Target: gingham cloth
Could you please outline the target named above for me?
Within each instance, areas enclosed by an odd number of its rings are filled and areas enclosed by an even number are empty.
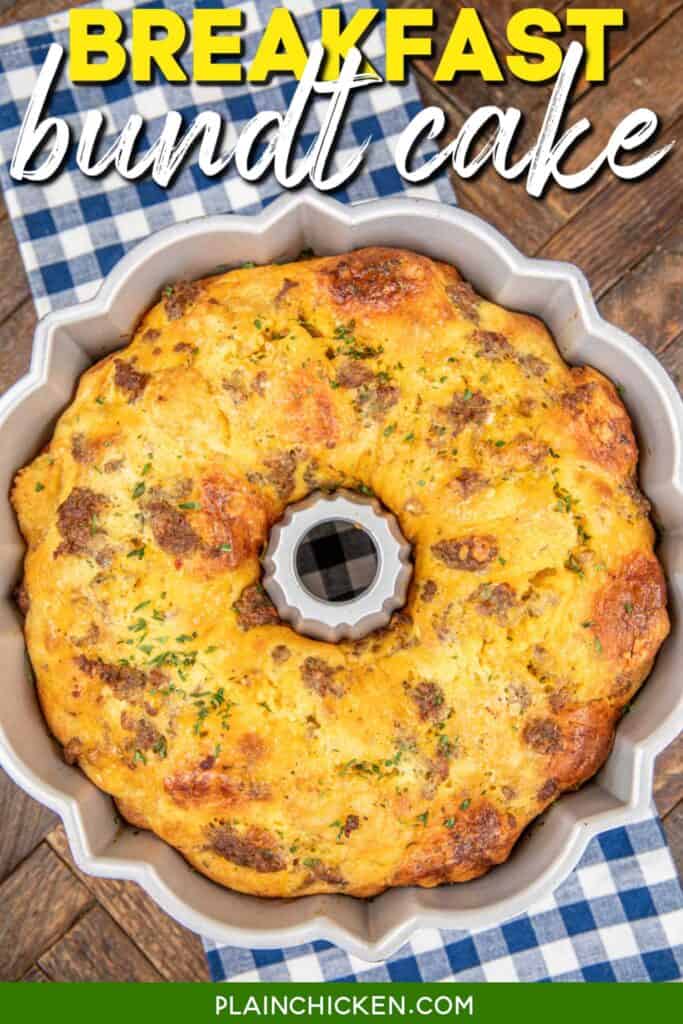
[[[85,112],[95,108],[105,113],[111,130],[98,152],[104,153],[132,113],[144,116],[147,126],[141,152],[158,137],[168,109],[180,111],[187,127],[201,108],[219,111],[226,125],[221,151],[227,152],[249,120],[262,110],[286,111],[298,85],[291,76],[277,76],[268,85],[159,85],[137,86],[128,75],[110,84],[73,87],[63,67],[49,106],[49,114],[64,117],[72,128],[72,147],[64,168],[51,183],[36,185],[11,180],[9,167],[26,106],[51,43],[59,43],[68,51],[68,22],[66,13],[0,29],[0,152],[3,189],[39,315],[93,296],[103,277],[132,245],[164,226],[206,214],[259,211],[282,192],[272,174],[253,184],[240,179],[231,164],[225,176],[206,177],[192,157],[168,189],[159,188],[149,177],[130,183],[113,171],[97,179],[84,176],[76,166],[75,153]],[[360,173],[343,189],[332,193],[336,198],[355,202],[392,194],[405,189],[392,157],[398,135],[422,107],[414,84],[400,87],[384,84],[355,90],[335,155],[340,167],[369,136],[373,137]],[[248,66],[272,10],[283,5],[275,0],[252,0],[237,4],[198,0],[196,7],[240,6],[244,12],[244,61]],[[292,0],[286,5],[295,16],[302,36],[308,41],[319,39],[319,13],[324,5],[317,0]],[[302,157],[317,135],[328,101],[318,98],[310,106],[299,141],[297,157]],[[362,48],[380,74],[383,68],[383,33],[375,28]],[[455,201],[447,179],[443,177],[435,183],[411,191],[425,198]],[[93,6],[117,9],[128,26],[133,5],[127,0],[110,0]],[[182,0],[169,5],[189,21],[193,6],[191,0]],[[337,2],[349,19],[355,10],[366,5],[355,0]],[[191,70],[191,46],[182,61]],[[136,7],[167,6],[156,1]],[[386,0],[378,0],[373,6],[383,9]]]
[[[384,965],[369,965],[324,942],[290,949],[262,951],[218,947],[204,940],[214,979],[371,980],[670,980],[680,978],[683,965],[683,898],[665,838],[654,816],[627,828],[613,830],[592,841],[578,868],[547,902],[531,907],[528,915],[476,934],[423,930]],[[18,240],[39,314],[90,297],[106,273],[132,244],[165,225],[209,213],[258,211],[281,191],[271,176],[252,186],[230,171],[221,178],[207,179],[191,160],[167,191],[148,181],[125,182],[115,174],[89,180],[76,169],[72,151],[68,165],[52,182],[42,185],[18,184],[9,178],[9,165],[26,105],[51,42],[68,46],[67,17],[62,14],[0,30],[0,168],[7,206]],[[113,136],[133,111],[147,117],[149,139],[155,138],[166,110],[179,109],[189,122],[200,107],[217,109],[228,120],[225,147],[256,111],[287,108],[296,84],[280,77],[267,86],[134,86],[128,78],[100,87],[73,87],[63,73],[50,102],[50,113],[66,117],[77,135],[85,111],[94,107],[107,112]],[[338,153],[342,159],[370,134],[373,138],[362,173],[336,198],[354,201],[395,193],[404,189],[391,155],[398,134],[421,107],[413,83],[401,87],[375,86],[356,92]],[[248,61],[276,0],[253,0],[241,5],[246,11],[245,57]],[[317,38],[319,1],[289,0],[306,40]],[[382,69],[382,35],[375,30],[363,48],[378,70]],[[454,201],[446,178],[420,190],[422,196]],[[312,108],[300,148],[303,154],[319,126],[320,106]],[[110,5],[128,20],[132,5],[126,0],[110,0]],[[183,0],[172,7],[187,16],[193,4]],[[339,3],[349,16],[357,6],[356,1]],[[197,6],[223,6],[208,0],[198,0]]]
[[[305,535],[296,552],[296,569],[303,586],[316,597],[331,602],[341,602],[351,600],[369,589],[377,574],[378,562],[377,550],[369,534],[352,523],[339,520],[329,520],[316,525]]]
[[[683,965],[683,899],[673,863],[659,821],[653,817],[625,828],[613,829],[592,840],[577,868],[550,898],[531,907],[528,914],[480,932],[421,930],[388,961],[373,966],[324,941],[282,950],[248,950],[218,946],[204,939],[212,977],[216,980],[255,981],[348,981],[371,982],[394,981],[668,981],[680,978]]]

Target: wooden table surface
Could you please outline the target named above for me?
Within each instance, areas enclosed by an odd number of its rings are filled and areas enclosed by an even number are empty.
[[[635,184],[621,183],[605,173],[582,192],[551,191],[542,202],[529,198],[521,184],[504,182],[488,170],[473,181],[453,181],[460,203],[497,225],[524,253],[572,261],[587,274],[603,315],[640,339],[658,358],[678,384],[683,367],[683,194],[680,150],[683,145],[683,90],[680,83],[680,55],[683,51],[683,0],[626,0],[629,30],[613,34],[609,54],[611,73],[609,86],[578,86],[572,119],[587,115],[596,127],[580,151],[591,159],[623,116],[638,106],[651,106],[661,118],[660,140],[679,139],[675,152],[654,175]],[[198,938],[172,921],[134,884],[85,877],[73,865],[62,828],[53,814],[23,794],[0,770],[0,979],[58,980],[203,980],[209,978]],[[5,206],[0,211],[0,392],[10,386],[28,367],[36,317]],[[416,67],[422,98],[447,110],[452,135],[472,110],[489,103],[518,106],[526,115],[527,135],[533,138],[545,108],[551,86],[526,85],[510,79],[505,89],[466,75],[454,86],[433,85],[433,63],[421,62]],[[683,869],[683,740],[681,736],[658,760],[655,797],[679,870]],[[43,15],[76,5],[60,0],[0,0],[0,26]],[[504,32],[508,15],[525,4],[519,0],[481,0],[475,5],[483,15],[499,53],[505,53]],[[440,0],[437,36],[443,40],[459,4],[454,0]],[[394,0],[394,6],[427,6],[422,0]],[[567,3],[555,0],[543,5],[560,12]],[[582,0],[582,7],[609,6],[593,0]]]

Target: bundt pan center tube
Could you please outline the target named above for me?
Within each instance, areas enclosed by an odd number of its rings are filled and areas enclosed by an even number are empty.
[[[0,465],[7,495],[17,470],[28,463],[51,435],[55,419],[70,402],[77,378],[90,364],[122,346],[169,282],[205,278],[239,253],[239,263],[283,263],[309,248],[322,257],[374,245],[401,248],[452,264],[488,301],[542,318],[568,364],[589,364],[621,386],[640,446],[640,482],[663,533],[657,553],[667,576],[673,630],[661,649],[653,671],[629,715],[620,723],[611,755],[597,777],[579,791],[562,797],[500,867],[466,884],[434,889],[390,889],[369,902],[326,893],[289,900],[265,900],[219,887],[192,870],[179,853],[150,832],[137,832],[118,820],[111,800],[75,767],[67,764],[48,732],[27,674],[21,622],[10,596],[20,574],[25,549],[8,502],[3,508],[3,649],[7,680],[0,705],[0,759],[17,783],[62,815],[77,864],[91,874],[136,880],[181,923],[216,940],[242,946],[271,947],[325,938],[364,958],[378,961],[397,949],[417,926],[479,929],[515,915],[552,891],[572,869],[589,839],[599,831],[646,815],[650,807],[654,757],[680,731],[683,714],[675,667],[680,664],[681,540],[683,416],[679,397],[661,366],[642,346],[599,318],[582,274],[569,265],[526,259],[494,230],[471,214],[430,202],[399,198],[348,208],[312,193],[281,198],[257,217],[217,216],[170,228],[140,244],[116,266],[93,301],[51,315],[38,325],[30,373],[0,399]],[[472,575],[475,602],[465,606],[492,620],[515,613],[515,596]],[[442,538],[428,547],[443,572],[465,568],[464,577],[480,571],[479,554]],[[486,410],[474,387],[466,387],[457,409],[443,406],[434,419],[439,438],[456,424]],[[442,727],[445,718],[435,700],[428,704],[418,682],[405,680],[423,728]],[[558,484],[556,496],[563,529],[571,522],[583,544],[582,512]],[[145,374],[140,365],[120,372],[119,384],[133,396]],[[178,494],[171,499],[186,509],[202,538],[201,510]],[[149,494],[166,526],[173,523],[167,496]],[[400,440],[390,418],[378,427],[388,449]],[[486,562],[505,571],[506,551],[488,545]],[[351,409],[355,385],[344,380],[342,362],[335,379]],[[495,331],[481,339],[492,370],[496,370]],[[489,456],[502,464],[511,445],[492,441]],[[84,541],[96,558],[102,541],[98,527]],[[339,828],[350,851],[360,834],[352,814],[349,835]],[[529,352],[513,371],[538,376]],[[409,561],[398,559],[396,579],[406,584]],[[544,750],[554,738],[539,729],[532,736]],[[413,588],[426,583],[418,552]],[[233,557],[218,543],[213,566]],[[398,494],[388,465],[384,492]],[[460,478],[461,498],[471,491],[472,477]],[[99,665],[83,654],[87,671],[98,676]],[[65,544],[78,543],[65,518]],[[566,572],[578,575],[586,566],[578,559]],[[234,836],[228,826],[229,856],[235,857]],[[418,510],[408,511],[409,540]],[[404,520],[406,513],[391,500],[386,504]],[[31,507],[38,509],[40,496],[35,485]],[[435,595],[419,586],[426,605]],[[467,819],[470,798],[459,809]],[[639,602],[625,602],[640,616]],[[397,584],[396,607],[404,601]],[[665,620],[657,619],[660,640]],[[375,642],[371,633],[359,643]],[[309,874],[320,875],[312,861]],[[374,708],[365,708],[370,724]]]
[[[404,605],[411,575],[410,546],[402,535],[394,516],[382,509],[375,498],[338,489],[333,495],[313,492],[300,502],[287,508],[281,520],[273,526],[263,560],[263,585],[282,620],[291,624],[297,631],[328,643],[337,643],[344,639],[361,639],[376,630],[389,626],[392,613]]]

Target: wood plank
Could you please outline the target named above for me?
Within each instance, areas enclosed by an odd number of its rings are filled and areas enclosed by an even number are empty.
[[[34,964],[29,970],[21,979],[22,982],[31,982],[48,983],[51,981],[44,972],[40,968],[40,967]]]
[[[659,814],[663,819],[683,798],[683,733],[660,754],[656,762],[654,792],[655,800]]]
[[[683,802],[680,802],[675,809],[664,818],[663,825],[669,844],[673,859],[678,871],[679,877],[683,877]]]
[[[101,907],[96,906],[87,913],[61,938],[39,958],[39,966],[51,980],[66,982],[116,981],[141,982],[157,982],[163,979],[126,934]]]
[[[683,110],[683,95],[677,87],[677,76],[671,72],[681,48],[681,21],[683,14],[682,0],[671,0],[655,5],[648,0],[637,0],[629,6],[628,28],[610,33],[607,62],[612,70],[624,62],[612,76],[608,85],[590,84],[581,76],[575,86],[566,122],[573,123],[583,116],[589,117],[595,126],[593,132],[579,143],[573,156],[567,161],[566,170],[575,170],[589,162],[605,144],[613,129],[625,115],[640,106],[651,106],[660,116],[662,127],[667,127]],[[536,84],[520,82],[504,69],[507,81],[503,83],[486,83],[477,75],[463,75],[453,84],[435,83],[435,95],[440,96],[448,108],[455,107],[465,114],[487,104],[494,104],[504,109],[511,106],[519,107],[524,116],[513,152],[517,157],[536,144],[554,82]],[[550,207],[563,221],[568,219],[611,180],[608,172],[604,172],[587,189],[570,192],[551,185],[547,201],[540,205]],[[433,76],[442,49],[454,16],[452,12],[449,19],[440,18],[435,34],[437,56],[431,61],[416,61],[415,67],[429,77]],[[558,40],[565,51],[572,40],[584,41],[584,33],[576,28],[565,31]],[[498,52],[502,61],[511,48],[504,43]],[[601,0],[593,0],[585,6],[602,7]],[[409,6],[419,5],[419,0],[406,0]]]
[[[37,18],[43,18],[83,4],[83,0],[15,0],[15,2],[3,3],[0,9],[0,26],[9,25]]]
[[[34,329],[37,319],[32,300],[28,299],[0,325],[0,394],[9,387],[23,374],[27,371],[30,362]]]
[[[680,187],[680,152],[675,152],[651,175],[634,186],[612,178],[604,190],[588,202],[572,220],[560,229],[552,239],[542,247],[539,254],[550,258],[569,261],[579,266],[588,276],[596,298],[600,298],[630,268],[636,265],[655,247],[659,240],[679,223],[683,214],[683,191]],[[680,119],[661,139],[662,144],[675,140],[683,129]]]
[[[73,862],[63,826],[59,825],[48,837],[49,844],[77,875],[111,916],[132,939],[165,978],[175,981],[206,981],[210,979],[201,942],[198,936],[184,928],[163,912],[156,904],[140,887],[133,883],[91,877],[80,873]]]
[[[93,902],[91,895],[86,888],[69,870],[46,843],[42,843],[0,886],[0,980],[18,980],[50,945],[56,941]]]
[[[683,279],[683,224],[677,224],[637,266],[627,272],[602,298],[599,304],[602,315],[636,337],[655,353],[662,351],[683,329],[682,283]]]
[[[607,48],[606,59],[608,74],[606,83],[588,83],[581,70],[571,97],[573,105],[590,90],[595,93],[591,100],[601,109],[600,98],[613,89],[612,72],[627,56],[635,51],[647,37],[665,23],[669,17],[682,6],[681,0],[660,0],[656,4],[650,0],[629,0],[626,16],[626,26],[622,29],[611,29],[607,34]],[[539,94],[536,101],[523,109],[526,114],[526,137],[533,137],[540,128],[553,83],[535,86]],[[578,28],[565,28],[558,40],[565,54],[571,42],[578,41],[585,47],[585,30]],[[604,0],[581,0],[580,9],[604,9]],[[558,15],[564,25],[566,7]],[[569,2],[567,7],[577,7],[575,3]],[[635,103],[633,108],[644,104]]]
[[[678,389],[683,395],[683,335],[681,335],[670,344],[659,357],[662,364],[669,373]]]
[[[0,769],[0,820],[2,824],[0,831],[0,883],[4,880],[39,844],[46,833],[56,826],[58,819],[54,813],[34,800],[26,794]]]
[[[8,217],[0,221],[0,323],[6,319],[30,294],[28,281],[18,249],[11,222]]]
[[[675,11],[682,6],[681,0],[633,0],[624,5],[626,16],[626,26],[622,29],[611,29],[607,35],[607,65],[611,72],[628,54],[632,52]],[[585,46],[585,31],[578,29],[567,29],[561,38],[563,48],[573,40],[577,40]],[[580,6],[570,0],[566,6],[592,10],[603,9],[607,6],[603,0],[581,0]],[[582,94],[587,88],[601,87],[597,82],[592,86],[583,79],[577,91],[577,96]],[[564,9],[559,15],[564,24]]]
[[[609,89],[594,87],[572,108],[571,121],[585,115],[592,117],[596,130],[577,149],[582,153],[581,162],[587,162],[604,143],[610,132],[622,117],[640,104],[648,102],[656,108],[664,125],[668,125],[683,112],[683,92],[678,88],[677,77],[673,69],[683,42],[683,7],[618,68]],[[626,191],[633,186],[618,181],[606,173],[585,190],[569,192],[552,185],[544,202],[527,197],[523,182],[505,183],[488,167],[474,181],[455,180],[456,193],[471,200],[498,226],[526,251],[535,253],[543,245],[553,227],[570,218],[588,203],[596,201],[599,193],[614,185]],[[449,116],[448,142],[453,138],[465,119],[458,103],[457,86],[436,88],[420,74],[418,84],[424,101],[442,107]],[[520,153],[535,141],[545,109],[545,101],[526,120],[526,128],[514,152]],[[647,84],[643,96],[639,98],[637,85],[631,84],[634,80]],[[641,251],[641,257],[654,245],[657,239],[653,237]],[[574,170],[579,157],[572,157],[566,165]],[[652,177],[656,178],[665,172],[661,166]],[[640,181],[636,193],[649,183]],[[667,162],[678,158],[675,150]],[[485,102],[487,97],[481,96],[476,102]],[[656,56],[662,50],[661,62]]]
[[[543,0],[532,5],[522,0],[477,0],[477,4],[463,2],[460,6],[472,6],[476,8],[487,28],[491,30],[501,40],[506,39],[506,27],[511,16],[518,11],[531,6],[558,12],[566,0]]]
[[[683,50],[683,8],[675,14],[615,69],[610,78],[609,86],[594,86],[572,106],[568,123],[575,123],[582,117],[589,117],[594,129],[581,139],[563,165],[565,173],[575,172],[589,164],[606,144],[616,125],[628,114],[639,107],[651,107],[657,114],[664,130],[683,113],[683,91],[680,86],[680,55]],[[595,197],[596,183],[603,185],[611,176],[609,171],[603,170],[601,178],[594,180],[586,190],[569,191],[555,186],[548,191],[548,202],[565,218],[571,217],[585,204],[589,194],[591,198]],[[659,147],[657,141],[622,162],[628,163]],[[639,189],[643,186],[639,183],[635,186]]]
[[[638,56],[638,47],[653,34],[668,31],[668,19],[682,8],[683,0],[669,0],[660,4],[652,4],[650,0],[635,0],[627,12],[627,27],[623,30],[613,30],[608,37],[607,59],[609,71],[607,83],[587,83],[581,68],[570,98],[570,102],[564,121],[567,126],[585,114],[593,121],[597,129],[607,136],[624,114],[611,123],[603,110],[603,102],[608,99],[610,106],[618,109],[622,93],[637,97],[639,84],[644,82],[636,69],[631,74],[618,67],[631,55],[630,60],[638,63],[631,65],[636,68],[641,66]],[[523,152],[534,144],[540,130],[554,82],[534,86],[538,91],[535,99],[523,106],[524,122],[518,140],[518,152]],[[578,29],[567,29],[559,39],[564,52],[575,39],[585,45],[585,33]],[[572,208],[573,213],[581,202],[595,194],[601,183],[594,181],[589,190],[573,193],[577,206]],[[659,99],[654,90],[648,87],[649,102],[656,107]],[[636,98],[624,113],[647,104]],[[593,0],[581,7],[603,7],[601,0]],[[587,152],[593,136],[584,139]],[[616,87],[615,68],[619,68],[619,80]]]
[[[478,75],[461,75],[454,84],[436,83],[438,89],[464,112],[469,113],[481,106],[491,104],[504,108],[516,106],[524,113],[528,128],[523,137],[530,145],[540,126],[554,83],[527,83],[516,78],[507,70],[506,57],[513,52],[505,36],[506,15],[500,13],[500,6],[477,4],[477,9],[483,16],[506,80],[502,83],[486,82]],[[649,0],[629,0],[626,28],[608,32],[607,58],[608,68],[613,69],[630,53],[634,51],[647,36],[681,6],[681,0],[662,0],[654,4]],[[431,34],[435,44],[435,52],[432,60],[417,60],[414,64],[430,77],[434,75],[459,9],[469,5],[461,0],[440,0],[432,5],[437,15],[435,26]],[[565,52],[571,42],[576,40],[585,45],[585,33],[582,29],[564,28],[557,41]],[[576,85],[573,99],[577,99],[589,89],[600,86],[588,84],[582,76]],[[565,17],[561,2],[536,5],[556,12],[564,27]],[[396,7],[424,7],[423,0],[399,0]],[[586,0],[580,7],[592,9],[605,7],[604,0]]]
[[[454,83],[433,83],[446,100],[467,114],[481,106],[493,104],[502,107],[517,106],[525,112],[538,102],[540,90],[546,96],[550,95],[552,83],[537,85],[520,81],[508,71],[505,57],[513,52],[505,37],[505,20],[491,17],[492,5],[478,4],[477,9],[482,17],[505,78],[505,82],[486,82],[477,74],[460,74]],[[401,0],[393,5],[405,8],[423,8],[430,5],[436,12],[435,24],[430,34],[434,42],[434,54],[430,60],[414,59],[414,67],[432,80],[461,7],[472,6],[459,0],[439,0],[427,6],[422,0]],[[550,4],[544,3],[535,5],[549,9],[558,8],[562,0]],[[489,7],[488,13],[483,9]]]
[[[473,179],[464,180],[449,172],[458,200],[464,208],[472,209],[498,228],[526,254],[532,254],[545,244],[556,233],[562,222],[559,216],[545,203],[541,203],[527,195],[522,182],[503,182],[489,165]],[[436,91],[432,83],[420,74],[417,84],[424,102],[444,109],[448,117],[448,130],[438,144],[441,149],[454,138],[466,118],[454,105],[446,108],[442,94]]]

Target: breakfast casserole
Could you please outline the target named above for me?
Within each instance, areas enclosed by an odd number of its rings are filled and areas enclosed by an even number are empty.
[[[328,892],[370,897],[391,886],[439,884],[473,879],[506,859],[524,827],[563,793],[595,774],[610,752],[616,725],[646,676],[669,629],[663,573],[655,556],[648,504],[636,485],[637,449],[628,415],[613,384],[590,367],[568,367],[541,321],[485,301],[449,266],[407,251],[371,247],[331,257],[239,269],[168,286],[127,345],[86,371],[48,446],[16,477],[12,498],[28,548],[19,596],[40,703],[67,760],[113,797],[125,819],[162,837],[200,871],[224,886],[268,898]],[[260,553],[287,506],[315,490],[372,493],[395,516],[412,548],[414,572],[406,603],[386,627],[362,639],[331,644],[303,636],[281,621],[261,585]]]

